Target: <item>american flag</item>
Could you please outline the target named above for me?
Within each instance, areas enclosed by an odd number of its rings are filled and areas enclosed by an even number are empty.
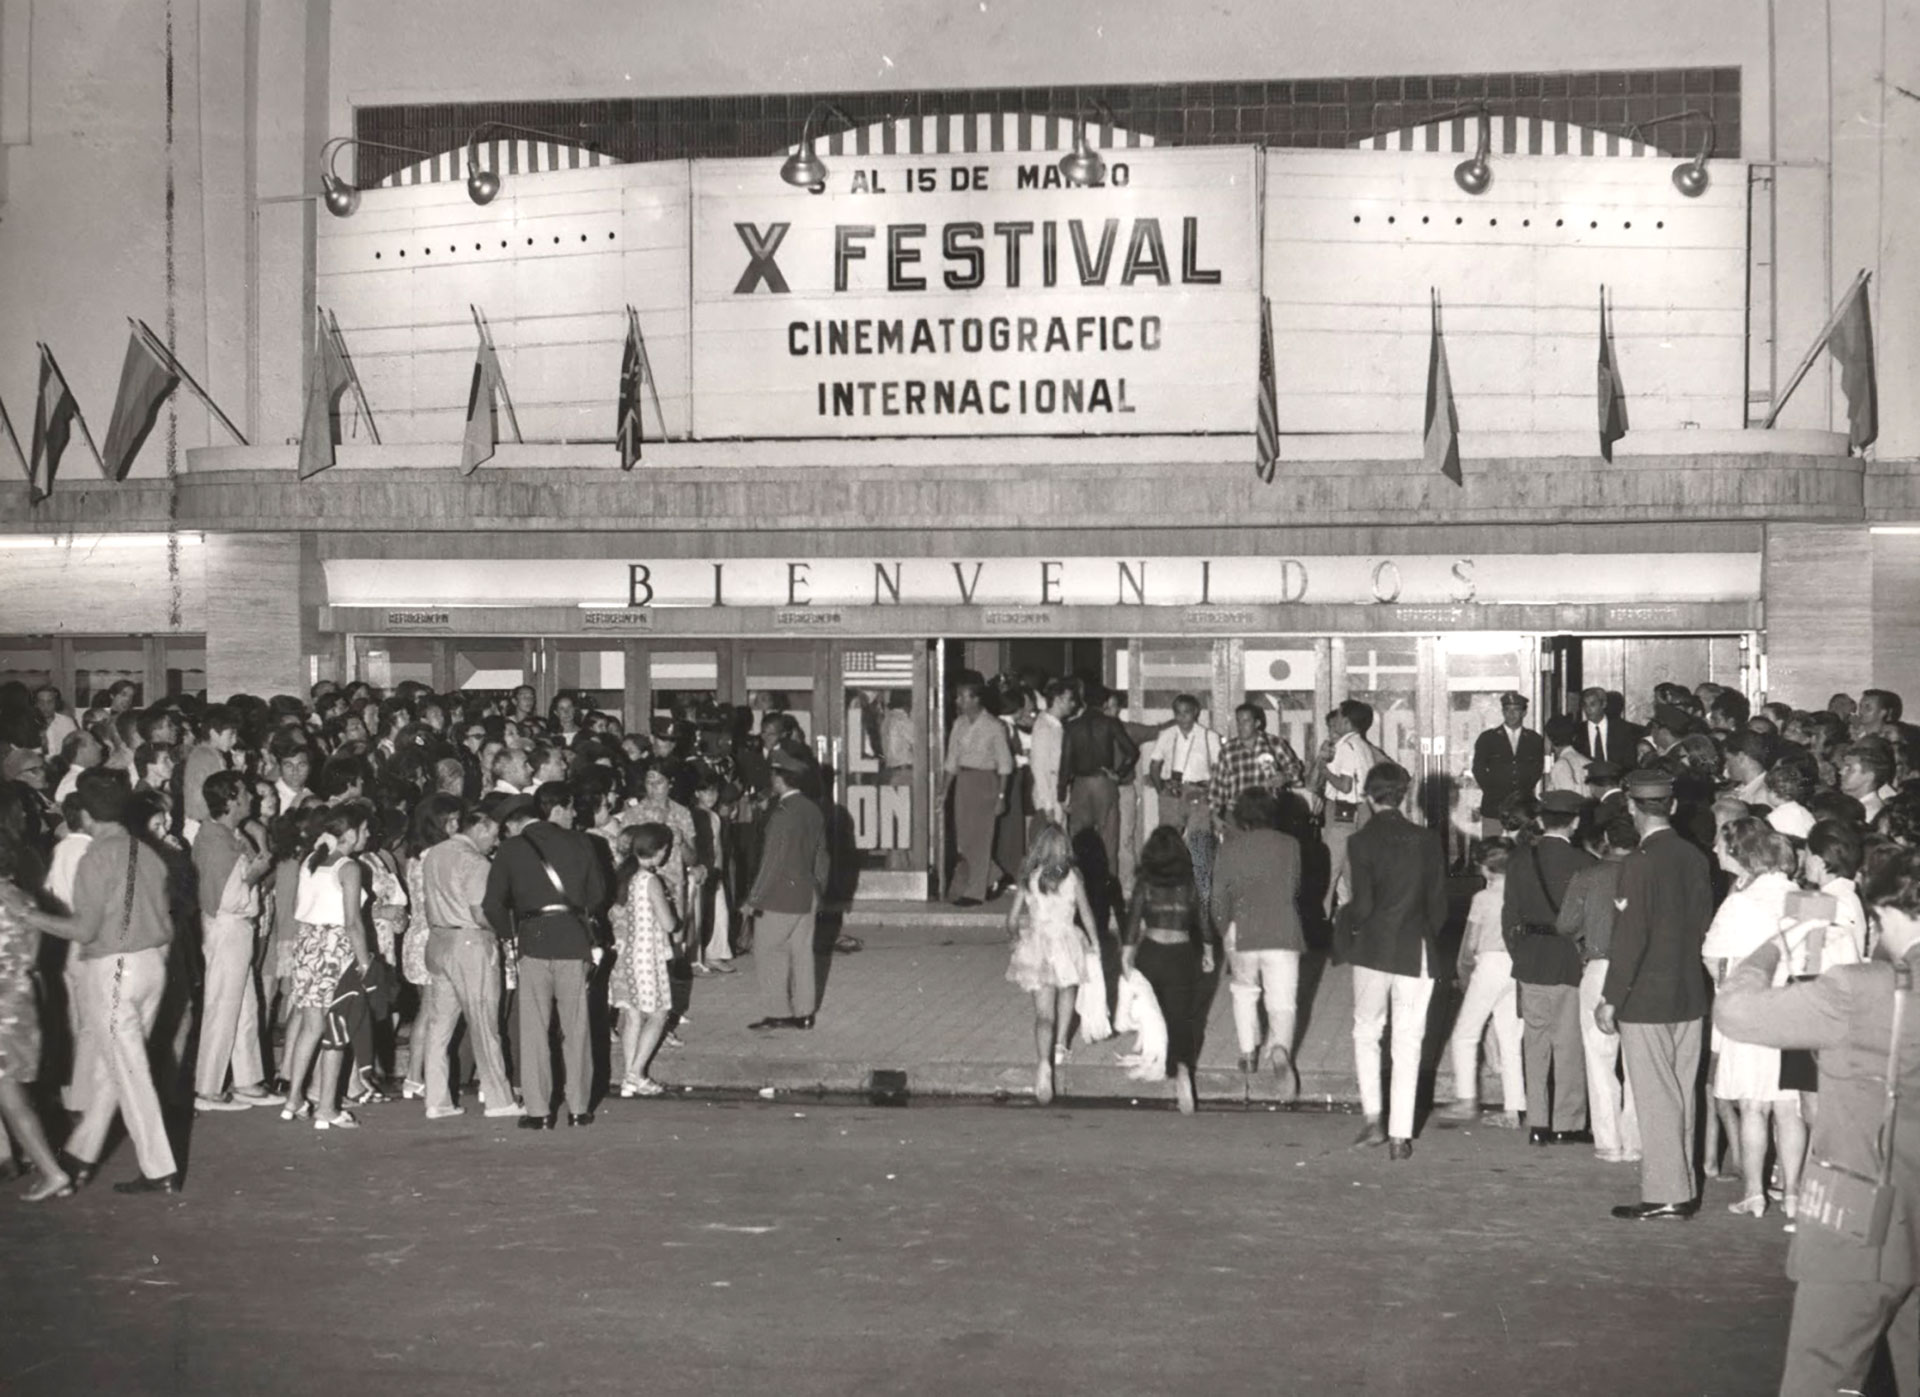
[[[893,688],[910,688],[913,683],[915,655],[910,651],[886,652],[864,651],[847,651],[843,659],[843,679],[845,684],[858,687]]]
[[[1256,433],[1256,470],[1262,481],[1270,483],[1274,477],[1279,453],[1277,409],[1277,396],[1269,301],[1263,296],[1261,303],[1261,328]]]

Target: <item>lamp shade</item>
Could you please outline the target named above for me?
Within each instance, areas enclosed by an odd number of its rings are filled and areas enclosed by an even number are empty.
[[[817,153],[813,138],[808,138],[786,159],[781,168],[781,178],[788,184],[803,188],[811,188],[824,183],[827,173],[826,166]]]

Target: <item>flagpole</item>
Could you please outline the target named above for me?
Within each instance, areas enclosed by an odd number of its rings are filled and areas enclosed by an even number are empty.
[[[3,402],[0,402],[0,428],[30,482],[32,478],[32,469],[27,457],[21,446]]]
[[[176,376],[188,387],[240,446],[249,445],[246,438],[154,332],[142,321],[129,317],[129,322],[144,339],[150,349],[156,353]]]
[[[494,374],[494,381],[498,389],[517,443],[524,442],[517,419],[517,415],[505,379],[504,371]],[[497,348],[492,339],[487,321],[476,305],[470,304],[479,333],[486,348],[493,353],[495,365],[498,366]]]
[[[348,372],[349,381],[354,393],[357,407],[367,427],[372,445],[381,445],[381,439],[362,386],[337,324],[337,319],[330,310],[323,310],[319,313],[324,317],[325,329]]]
[[[79,404],[63,372],[58,369],[57,361],[50,348],[43,341],[38,346],[60,380],[68,395],[74,402],[74,417],[79,426],[82,436],[96,461],[97,467],[104,479],[107,473],[103,457],[92,435]]]
[[[650,357],[646,348],[636,309],[629,303],[627,308],[639,353],[641,367],[661,425],[661,441],[669,440],[667,425],[657,387],[657,380],[651,366]]]
[[[1855,294],[1870,278],[1869,270],[1862,268],[1839,301],[1822,330],[1816,338],[1791,377],[1784,391],[1772,407],[1763,424],[1764,428],[1772,428],[1792,395],[1809,371],[1835,330]]]

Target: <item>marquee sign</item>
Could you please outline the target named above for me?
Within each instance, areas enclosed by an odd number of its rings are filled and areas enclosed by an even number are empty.
[[[977,607],[991,629],[1043,629],[1056,607],[1186,607],[1191,629],[1214,629],[1204,622],[1217,611],[1225,628],[1240,624],[1247,607],[1300,604],[1389,604],[1446,609],[1471,604],[1636,604],[1752,600],[1760,595],[1760,559],[1754,552],[1623,555],[1479,555],[1150,557],[621,559],[325,560],[329,605],[401,608],[429,605],[438,626],[447,608],[569,604],[597,616],[643,616],[667,609],[766,607],[782,631],[831,631],[850,609],[898,606]]]
[[[1113,150],[1100,187],[1068,187],[1047,152],[836,156],[818,193],[786,185],[771,159],[699,161],[693,165],[694,431],[704,438],[1246,433],[1252,426],[1259,298],[1255,151],[1249,148]]]

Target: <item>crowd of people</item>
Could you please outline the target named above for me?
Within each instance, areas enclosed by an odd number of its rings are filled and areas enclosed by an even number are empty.
[[[751,939],[764,1010],[754,1029],[810,1029],[814,1018],[814,916],[828,871],[817,767],[792,714],[701,701],[637,734],[564,694],[542,715],[531,687],[493,698],[319,684],[309,698],[138,701],[135,686],[122,682],[73,715],[53,689],[0,685],[0,1119],[6,1126],[0,1172],[36,1174],[26,1198],[64,1197],[92,1180],[114,1119],[123,1119],[140,1167],[120,1191],[176,1193],[182,1185],[162,1103],[189,1096],[195,1112],[264,1109],[324,1131],[358,1127],[357,1107],[398,1096],[421,1099],[430,1120],[462,1115],[465,1083],[477,1108],[534,1129],[592,1124],[597,1071],[625,1098],[662,1094],[648,1069],[662,1046],[678,1046],[692,980],[730,973]],[[44,1075],[75,1122],[56,1153],[30,1086]]]

